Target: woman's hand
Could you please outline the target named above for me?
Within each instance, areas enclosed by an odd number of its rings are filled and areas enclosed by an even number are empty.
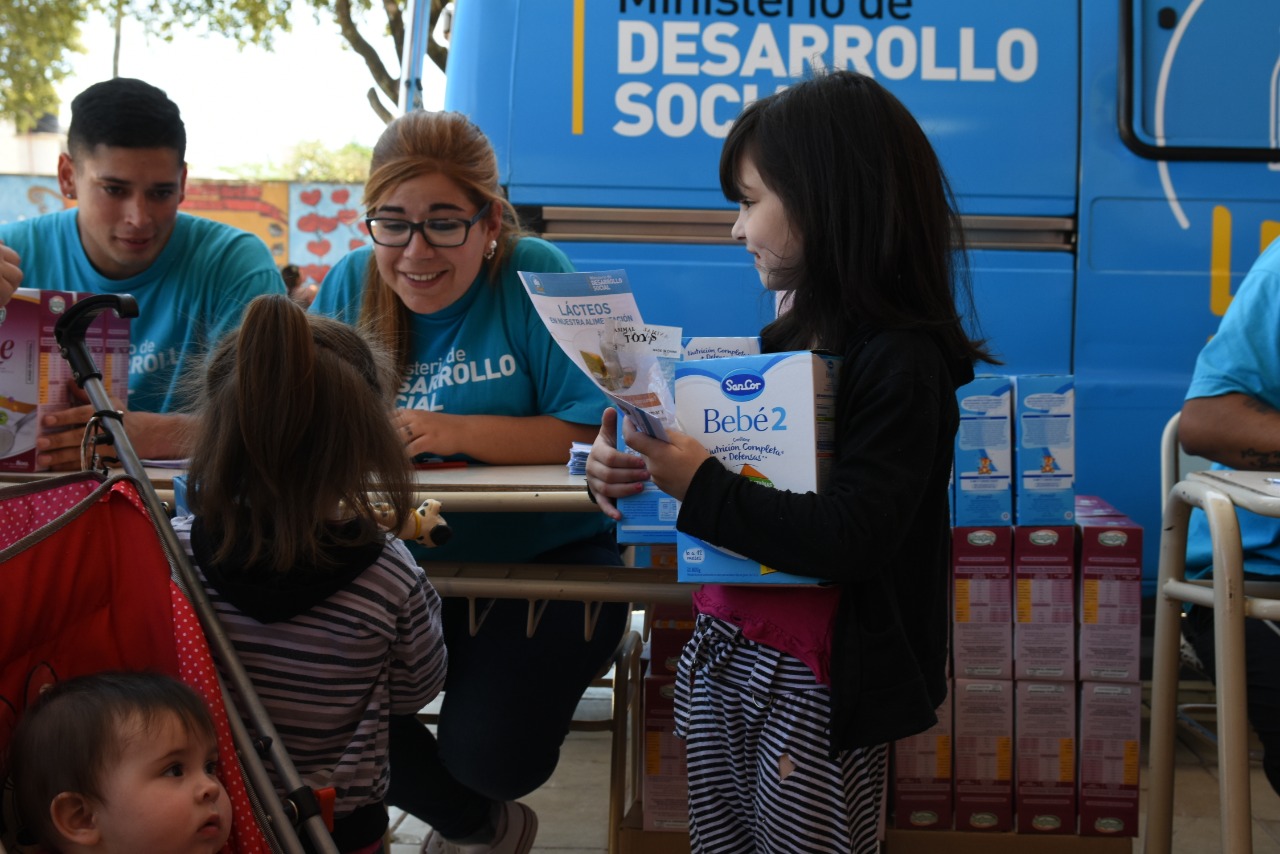
[[[629,420],[623,426],[623,438],[628,446],[642,455],[649,477],[663,492],[682,502],[695,473],[711,454],[697,440],[687,434],[673,430],[668,430],[668,443],[636,431]]]
[[[425,454],[442,457],[464,455],[476,461],[493,465],[563,465],[570,459],[573,442],[584,443],[592,440],[596,432],[596,425],[567,422],[550,415],[513,416],[474,414],[448,414],[441,412],[399,409],[393,415],[393,424],[404,442],[409,457]]]
[[[462,453],[461,445],[456,428],[460,416],[450,416],[442,413],[418,410],[397,409],[393,417],[393,422],[406,447],[406,451],[411,458],[421,454],[427,454],[443,457]]]
[[[586,482],[601,510],[612,519],[620,520],[623,516],[614,503],[614,499],[637,494],[643,490],[643,485],[649,478],[644,459],[636,455],[617,450],[616,444],[617,410],[610,406],[603,413],[600,429],[594,440],[586,464]]]

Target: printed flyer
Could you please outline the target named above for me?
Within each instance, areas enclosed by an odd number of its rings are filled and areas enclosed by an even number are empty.
[[[535,307],[552,336],[568,356],[630,419],[638,430],[667,442],[667,429],[676,427],[672,393],[635,303],[625,271],[613,270],[596,272],[534,273],[521,271],[519,275]]]

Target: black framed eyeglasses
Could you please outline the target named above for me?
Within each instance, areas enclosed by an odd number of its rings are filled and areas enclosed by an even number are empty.
[[[416,222],[393,217],[370,217],[365,220],[371,239],[378,245],[390,247],[403,247],[408,245],[414,233],[418,232],[429,245],[439,248],[450,248],[459,246],[465,243],[469,235],[470,228],[483,218],[490,211],[491,203],[487,202],[470,220],[455,218],[434,218]]]

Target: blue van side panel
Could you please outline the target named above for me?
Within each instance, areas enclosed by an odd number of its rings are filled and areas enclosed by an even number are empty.
[[[488,0],[458,5],[445,106],[470,114],[494,141],[512,200],[519,204],[685,208],[723,206],[716,174],[722,137],[743,105],[789,84],[818,52],[826,63],[868,70],[903,100],[933,139],[966,213],[1072,215],[1075,200],[1078,27],[1074,3],[1028,3],[1023,0],[916,0],[912,3],[794,3],[795,16],[744,13],[737,3],[604,2],[600,0]],[[809,6],[844,9],[838,17],[809,16]],[[581,74],[575,74],[576,44],[581,44]],[[864,17],[863,8],[880,8],[879,16]],[[735,14],[706,13],[731,7],[740,8]]]
[[[1084,3],[1083,94],[1078,272],[1076,285],[1075,348],[1078,491],[1102,495],[1145,527],[1144,581],[1147,594],[1155,590],[1162,497],[1159,493],[1159,440],[1165,422],[1181,405],[1199,350],[1215,330],[1236,286],[1262,248],[1264,236],[1280,233],[1280,174],[1263,163],[1159,162],[1139,157],[1126,148],[1117,130],[1118,42],[1112,3]],[[1254,101],[1235,98],[1240,90],[1268,82],[1238,77],[1228,85],[1220,75],[1232,67],[1242,74],[1259,63],[1243,59],[1268,43],[1274,65],[1280,40],[1242,38],[1255,28],[1237,19],[1246,5],[1255,16],[1276,17],[1280,7],[1269,0],[1242,0],[1232,4],[1204,4],[1187,26],[1172,58],[1164,101],[1166,133],[1180,134],[1179,145],[1206,142],[1219,132],[1238,133],[1211,116],[1200,77],[1219,81],[1211,100],[1238,110]],[[1174,37],[1154,23],[1158,7],[1173,7],[1181,19],[1192,3],[1158,3],[1136,0],[1136,17],[1143,21],[1133,125],[1151,124],[1150,107],[1158,100],[1159,68]],[[1266,127],[1266,99],[1249,111],[1255,124]],[[1236,34],[1226,41],[1218,37],[1224,25]]]
[[[668,245],[558,241],[557,245],[563,249],[578,270],[625,269],[640,313],[646,323],[682,327],[686,336],[754,336],[774,315],[773,295],[762,287],[749,255],[740,245]]]
[[[1070,374],[1071,365],[1074,258],[1070,253],[980,250],[970,253],[975,313],[981,327],[975,332],[986,339],[990,348],[1003,364],[989,369],[995,372],[1011,374]]]

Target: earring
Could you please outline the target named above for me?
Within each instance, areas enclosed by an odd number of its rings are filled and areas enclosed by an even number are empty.
[[[497,247],[497,240],[491,240],[488,245],[483,255],[485,260],[491,260],[495,255]]]

